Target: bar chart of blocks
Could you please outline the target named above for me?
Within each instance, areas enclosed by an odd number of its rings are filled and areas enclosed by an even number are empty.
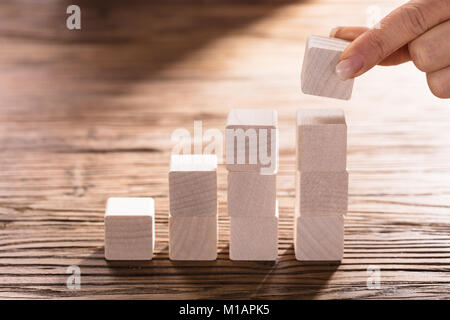
[[[338,109],[301,109],[297,111],[296,136],[295,191],[295,205],[292,209],[293,221],[293,241],[296,259],[302,261],[341,261],[343,254],[344,232],[344,217],[347,211],[348,193],[348,175],[346,167],[347,129],[344,113]],[[278,221],[279,215],[276,194],[278,163],[278,124],[276,111],[259,109],[234,109],[229,112],[225,130],[226,134],[227,205],[230,226],[229,249],[229,259],[236,261],[275,261],[278,256]],[[218,160],[216,155],[206,154],[171,155],[168,177],[169,193],[169,259],[177,261],[209,261],[217,259],[218,226],[217,181]],[[105,215],[105,259],[110,260],[152,260],[155,240],[155,206],[152,198],[109,198]]]
[[[347,212],[348,194],[348,174],[346,166],[347,150],[347,128],[344,113],[341,109],[301,109],[297,112],[296,135],[295,194],[295,205],[292,211],[293,219],[293,241],[296,260],[305,261],[340,261],[343,255],[344,237],[344,217]],[[229,256],[230,260],[253,261],[276,261],[278,254],[278,203],[276,199],[279,139],[278,116],[276,110],[264,109],[232,109],[228,115],[225,130],[227,185],[227,206],[230,223]],[[193,154],[171,155],[169,175],[169,259],[174,260],[215,260],[217,256],[218,228],[217,181],[218,160],[215,155]],[[105,258],[111,260],[151,260],[154,244],[154,199],[111,198],[108,202],[105,218]],[[354,80],[341,81],[335,71],[340,56],[349,43],[343,40],[312,35],[308,37],[301,74],[301,88],[303,93],[339,99],[350,99]]]

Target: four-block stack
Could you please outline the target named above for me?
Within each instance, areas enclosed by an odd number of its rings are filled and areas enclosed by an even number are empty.
[[[276,199],[276,177],[278,162],[278,135],[277,114],[275,110],[233,109],[228,116],[226,130],[226,165],[228,172],[228,214],[230,218],[230,260],[276,260],[278,253],[278,205]]]
[[[348,190],[348,175],[346,168],[347,129],[344,112],[338,109],[300,109],[297,114],[297,160],[296,183],[296,195],[294,221],[294,240],[295,252],[297,260],[332,261],[342,260],[343,251],[344,225],[344,216],[347,212]]]
[[[217,235],[218,231],[217,218],[217,157],[213,155],[172,155],[170,164],[169,181],[170,210],[169,217],[169,256],[171,260],[215,260],[217,256]]]

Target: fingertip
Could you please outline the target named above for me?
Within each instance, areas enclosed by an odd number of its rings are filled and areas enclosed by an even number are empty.
[[[334,27],[330,30],[329,37],[335,38],[338,31],[341,27],[340,26],[336,26]]]

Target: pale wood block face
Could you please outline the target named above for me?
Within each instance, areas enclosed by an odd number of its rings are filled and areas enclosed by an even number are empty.
[[[175,217],[190,216],[215,216],[217,213],[217,158],[208,156],[195,155],[195,157],[176,156],[172,156],[171,161],[171,170],[169,174],[170,215]],[[190,161],[196,158],[201,161]]]
[[[273,217],[276,210],[276,175],[262,175],[257,172],[234,172],[230,171],[228,174],[228,215],[232,217]]]
[[[320,216],[318,217],[294,217],[294,243],[296,259],[303,261],[342,261],[344,241],[344,220],[342,216]]]
[[[277,116],[277,111],[270,109],[232,109],[229,113],[227,119],[227,126],[245,126],[268,127],[277,127],[278,123]]]
[[[273,217],[230,217],[230,259],[233,260],[256,261],[273,261],[277,259],[278,253],[278,209]]]
[[[278,141],[277,114],[275,110],[247,109],[234,109],[229,112],[226,129],[226,166],[228,171],[260,171],[264,168],[264,174],[271,174],[276,173],[278,165]]]
[[[320,96],[347,100],[351,97],[354,79],[349,79],[344,81],[339,78],[335,71],[339,58],[349,42],[338,39],[316,36],[310,36],[306,45],[301,76],[301,86],[303,93]]]
[[[307,216],[340,215],[344,215],[347,213],[348,199],[348,174],[346,171],[340,172],[301,172],[297,171],[296,176],[296,215]]]
[[[169,235],[170,239],[169,246],[169,256],[171,260],[215,260],[217,257],[217,216],[211,217],[177,217],[169,216]]]
[[[297,170],[304,172],[307,171],[346,171],[347,145],[347,128],[343,111],[338,109],[300,109],[297,113],[297,140],[296,144],[297,166]]]
[[[171,155],[170,168],[170,172],[190,172],[217,171],[217,155],[189,154],[183,154],[179,155]]]
[[[105,258],[108,260],[151,260],[153,255],[154,243],[154,202],[152,198],[109,198],[104,220],[105,226]]]

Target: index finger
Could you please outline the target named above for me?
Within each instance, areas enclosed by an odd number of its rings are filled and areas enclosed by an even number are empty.
[[[369,30],[362,34],[347,47],[340,58],[340,62],[335,70],[342,79],[352,78],[360,75],[372,68],[394,52],[408,43],[434,26],[446,20],[450,19],[450,0],[413,0],[396,9],[380,21],[380,27]]]

